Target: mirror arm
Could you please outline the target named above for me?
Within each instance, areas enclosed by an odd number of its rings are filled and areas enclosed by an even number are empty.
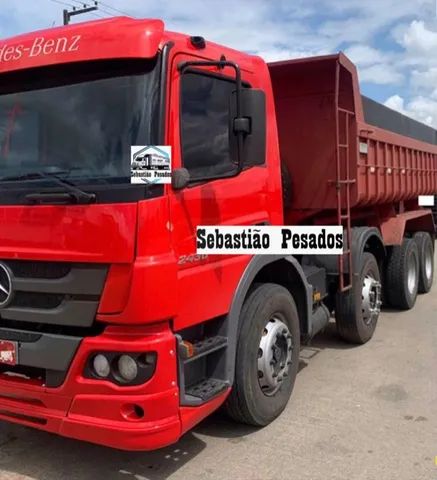
[[[236,119],[234,120],[240,123],[242,119],[241,115],[242,109],[242,105],[241,96],[242,88],[241,71],[239,66],[235,62],[224,60],[217,61],[185,61],[178,64],[178,68],[182,76],[188,67],[216,67],[222,69],[226,66],[235,69],[236,81]],[[238,175],[243,170],[243,137],[245,134],[245,129],[238,128],[233,131],[237,134],[238,165],[236,175]]]

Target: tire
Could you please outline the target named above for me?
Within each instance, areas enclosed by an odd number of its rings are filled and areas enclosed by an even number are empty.
[[[427,232],[418,232],[412,237],[417,244],[419,256],[419,274],[418,293],[428,293],[431,289],[433,283],[434,267],[434,247],[431,235]]]
[[[225,409],[230,417],[238,422],[260,427],[267,425],[280,415],[286,406],[291,395],[298,369],[300,344],[300,332],[299,319],[295,303],[289,291],[279,285],[267,283],[256,286],[249,294],[243,306],[240,318],[240,326],[237,346],[234,385],[225,405]],[[271,350],[266,348],[264,353],[261,347],[271,338],[278,338],[282,341],[283,351],[287,358],[281,356],[279,361],[274,365],[265,363],[268,373],[281,365],[287,364],[281,374],[273,379],[279,383],[275,391],[273,387],[269,390],[265,387],[268,375],[259,376],[262,371],[259,363],[264,361]],[[270,336],[278,328],[288,331],[287,339],[280,334]],[[284,346],[283,341],[289,342]]]
[[[352,289],[344,293],[338,293],[336,299],[336,309],[335,313],[337,332],[342,339],[350,343],[359,344],[363,344],[369,341],[372,337],[376,328],[382,302],[381,297],[381,281],[379,268],[375,256],[368,252],[364,252],[361,257],[361,263],[358,276],[354,277]]]
[[[419,251],[416,243],[413,239],[405,238],[401,246],[394,246],[388,261],[385,291],[386,291],[388,304],[393,307],[405,310],[411,309],[415,304],[418,292],[419,276]]]

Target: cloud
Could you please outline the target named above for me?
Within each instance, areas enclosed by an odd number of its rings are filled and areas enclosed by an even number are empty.
[[[414,98],[407,103],[404,98],[398,95],[393,95],[386,100],[384,104],[388,107],[410,117],[414,118],[426,124],[437,127],[437,101],[427,98],[419,96]]]
[[[396,62],[396,55],[392,55],[367,45],[359,44],[353,44],[344,52],[358,67],[360,81],[380,85],[396,85],[404,82],[404,74],[399,71]]]
[[[204,36],[209,40],[259,55],[269,61],[330,53],[343,49],[358,66],[360,80],[366,89],[370,84],[373,92],[378,92],[377,86],[389,92],[387,102],[392,102],[395,95],[404,100],[403,108],[407,114],[436,123],[437,117],[433,104],[437,99],[437,41],[435,0],[413,0],[401,2],[397,0],[304,0],[238,0],[167,0],[159,2],[155,0],[104,0],[97,15],[106,16],[111,13],[116,14],[114,8],[136,17],[162,18],[169,30]],[[4,0],[0,14],[0,36],[4,37],[61,24],[63,6],[51,0],[25,1]],[[93,13],[73,20],[78,21],[97,19]],[[74,0],[66,0],[66,3],[79,3]]]
[[[404,114],[406,113],[404,106],[405,102],[405,100],[400,96],[396,94],[387,99],[385,102],[385,106],[392,109]]]
[[[395,0],[349,0],[345,2],[341,0],[276,0],[268,2],[264,0],[192,0],[170,0],[159,2],[155,0],[108,0],[101,4],[101,16],[114,11],[109,9],[109,5],[129,14],[140,17],[156,17],[164,19],[168,29],[193,34],[205,35],[209,39],[234,47],[250,51],[269,51],[273,48],[277,55],[278,51],[300,51],[305,52],[336,51],[344,41],[349,42],[369,40],[389,22],[397,21],[417,11],[417,5],[430,0],[417,0],[410,2],[399,2]],[[3,31],[7,35],[50,26],[54,23],[60,24],[64,6],[49,0],[38,0],[37,2],[21,1],[5,1],[0,14],[0,35]],[[82,16],[77,20],[94,19],[93,14]]]
[[[409,28],[405,31],[400,43],[409,53],[428,54],[435,55],[437,47],[437,32],[426,29],[424,21],[413,20],[410,25]]]
[[[407,112],[410,112],[413,117],[419,120],[430,125],[437,127],[437,101],[421,96],[417,96],[408,102],[407,107]]]
[[[364,82],[381,85],[394,85],[399,84],[403,82],[404,78],[403,74],[396,70],[396,68],[390,65],[381,63],[379,64],[371,65],[371,66],[359,69],[359,77],[361,82]]]
[[[318,50],[295,50],[280,48],[270,48],[272,49],[260,50],[256,51],[255,53],[260,56],[266,61],[271,62],[290,59],[297,58],[302,58],[323,55],[330,53],[332,53],[327,50],[322,49]]]
[[[412,0],[408,1],[390,0],[349,0],[346,2],[343,0],[326,0],[321,4],[324,4],[327,12],[334,13],[337,18],[333,19],[328,19],[323,24],[320,30],[323,35],[336,38],[340,42],[356,42],[365,43],[372,42],[375,36],[383,31],[392,25],[400,22],[411,16],[416,17],[427,12],[431,0]]]
[[[419,70],[413,70],[411,74],[411,85],[416,91],[431,90],[437,87],[437,66],[427,66],[423,69]]]
[[[408,74],[408,88],[403,95],[393,95],[386,99],[385,104],[407,115],[437,128],[437,32],[433,30],[432,22],[427,23],[423,20],[412,20],[411,22],[398,25],[392,30],[393,37],[402,49],[398,59],[398,68]]]
[[[116,12],[108,9],[107,4],[134,16],[141,18],[161,18],[165,21],[167,30],[178,31],[193,35],[203,35],[209,40],[241,50],[256,53],[263,51],[275,58],[282,52],[300,51],[310,53],[331,50],[336,46],[326,47],[323,39],[315,35],[310,25],[300,20],[314,13],[313,9],[307,7],[303,4],[296,8],[292,3],[285,0],[277,0],[271,3],[263,0],[208,0],[187,0],[183,2],[176,0],[161,2],[149,0],[109,0],[102,5],[98,15],[105,15]],[[32,30],[45,28],[61,23],[63,6],[48,0],[38,0],[38,2],[8,2],[6,7],[2,7],[0,15],[0,36],[4,37]],[[91,13],[72,21],[97,19]]]
[[[368,66],[372,65],[376,63],[382,63],[387,60],[387,56],[383,52],[372,47],[368,45],[358,44],[352,44],[345,52],[357,65],[362,66]]]

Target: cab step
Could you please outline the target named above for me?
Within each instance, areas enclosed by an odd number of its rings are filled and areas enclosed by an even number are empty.
[[[201,404],[206,402],[225,391],[229,386],[229,382],[213,378],[209,378],[191,386],[187,388],[185,392],[186,396],[190,399],[193,405],[197,404]]]
[[[227,338],[223,336],[213,336],[192,343],[188,341],[182,340],[179,343],[179,350],[180,358],[185,362],[189,362],[214,352],[227,346]]]
[[[229,348],[233,346],[227,335],[227,316],[222,316],[208,321],[203,324],[189,327],[176,333],[178,360],[178,372],[179,396],[181,406],[200,406],[226,391],[230,386],[228,354]]]

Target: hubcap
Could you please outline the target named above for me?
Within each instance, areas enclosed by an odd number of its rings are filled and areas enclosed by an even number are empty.
[[[275,316],[266,324],[261,337],[258,353],[258,378],[260,386],[265,395],[271,396],[277,392],[283,381],[288,375],[292,357],[292,336],[287,325]]]
[[[417,280],[417,266],[415,261],[415,257],[411,254],[408,260],[408,269],[407,282],[408,290],[411,295],[413,295],[415,291]]]
[[[364,280],[363,284],[362,293],[362,305],[363,319],[365,324],[368,325],[377,320],[381,310],[382,301],[381,292],[381,283],[368,274]]]

